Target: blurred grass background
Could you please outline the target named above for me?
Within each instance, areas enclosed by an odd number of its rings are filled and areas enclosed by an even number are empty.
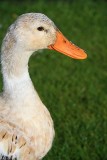
[[[72,41],[80,47],[85,49],[88,55],[87,60],[74,60],[59,53],[58,52],[45,50],[38,54],[32,56],[29,63],[29,69],[32,80],[41,98],[44,103],[48,108],[51,114],[54,121],[56,134],[52,149],[44,159],[45,160],[107,160],[107,1],[101,0],[81,0],[57,1],[53,0],[48,1],[44,0],[34,1],[26,0],[20,1],[4,0],[0,2],[0,45],[9,25],[20,15],[27,12],[40,12],[45,14],[53,20],[58,27],[68,39]],[[2,77],[0,73],[0,88],[2,91]]]

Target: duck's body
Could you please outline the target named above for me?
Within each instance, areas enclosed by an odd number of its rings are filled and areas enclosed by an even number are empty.
[[[13,89],[12,89],[15,94],[11,98],[9,94],[5,93],[1,96],[0,101],[0,148],[1,156],[13,157],[12,160],[16,157],[23,160],[32,159],[41,159],[48,151],[51,147],[54,135],[54,131],[53,124],[51,117],[48,111],[41,101],[34,89],[31,82],[30,83],[30,79],[27,81],[23,79],[21,82],[22,84],[16,82],[16,84],[13,84],[14,82],[11,83]],[[3,147],[3,151],[2,153],[1,147]]]
[[[60,37],[59,34],[61,35],[52,21],[42,14],[34,13],[26,14],[19,17],[13,25],[11,25],[3,41],[1,52],[1,59],[3,78],[3,83],[4,85],[3,92],[0,97],[0,159],[13,160],[13,159],[22,160],[34,160],[32,159],[38,160],[42,158],[48,152],[51,147],[54,136],[54,131],[53,122],[51,118],[50,114],[40,99],[36,91],[33,86],[28,71],[28,64],[29,58],[33,52],[39,49],[47,48],[49,45],[49,48],[54,48],[58,51],[58,44],[55,46],[58,38]],[[78,58],[86,58],[85,52]],[[65,44],[69,42],[65,39],[63,39]],[[64,54],[69,54],[68,49]],[[75,55],[76,59],[78,55]],[[75,50],[76,47],[73,46]]]

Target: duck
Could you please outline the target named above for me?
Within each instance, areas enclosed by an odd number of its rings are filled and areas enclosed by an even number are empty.
[[[53,121],[49,112],[41,100],[31,80],[28,69],[28,64],[30,56],[35,52],[41,49],[55,50],[68,56],[75,59],[86,59],[87,55],[84,50],[78,47],[66,38],[56,26],[52,20],[51,20],[45,15],[41,13],[26,13],[19,16],[15,21],[8,29],[1,46],[1,64],[3,79],[3,90],[0,96],[0,160],[41,160],[48,152],[52,146],[53,141],[55,134]]]

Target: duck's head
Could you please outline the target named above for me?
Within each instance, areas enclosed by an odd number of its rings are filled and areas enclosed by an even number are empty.
[[[9,29],[12,34],[14,38],[14,41],[19,45],[17,46],[23,50],[33,52],[40,49],[51,49],[56,50],[66,55],[76,59],[85,59],[87,56],[85,52],[83,50],[76,46],[65,38],[55,25],[48,17],[43,14],[39,13],[29,13],[21,15],[17,20],[16,20],[14,24],[10,26],[10,29]]]

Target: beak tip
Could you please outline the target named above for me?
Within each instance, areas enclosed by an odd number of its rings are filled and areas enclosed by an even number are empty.
[[[80,59],[86,59],[87,58],[87,54],[82,48],[81,51],[82,51],[80,55]]]
[[[87,54],[85,53],[83,57],[82,58],[82,59],[86,59],[87,58]]]

